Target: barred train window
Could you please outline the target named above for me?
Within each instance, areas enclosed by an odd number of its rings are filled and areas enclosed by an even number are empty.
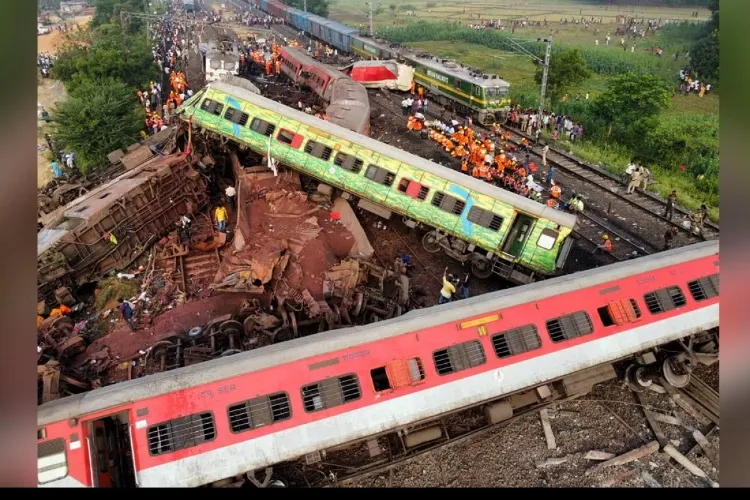
[[[491,337],[495,353],[500,358],[512,356],[537,349],[541,347],[541,340],[535,325],[531,324],[496,334]]]
[[[38,444],[38,484],[44,484],[65,478],[68,474],[68,468],[66,454],[66,443],[63,437]]]
[[[546,321],[546,326],[552,342],[559,342],[579,337],[593,332],[593,325],[588,315],[585,311],[582,311]]]
[[[437,207],[447,212],[459,215],[463,212],[466,204],[464,201],[452,196],[446,194],[442,192],[436,192],[433,196],[432,201],[432,205]]]
[[[320,143],[310,140],[308,140],[304,148],[304,152],[322,160],[327,161],[329,160],[332,154],[333,150],[329,147],[324,144]]]
[[[254,118],[251,122],[250,129],[258,133],[269,137],[275,132],[276,126],[269,122],[258,118]]]
[[[424,370],[420,358],[411,358],[406,360],[398,360],[392,361],[384,366],[375,368],[370,371],[374,389],[379,392],[391,389],[397,389],[401,387],[415,385],[425,378]]]
[[[223,109],[223,104],[212,100],[206,97],[203,101],[201,105],[201,109],[207,112],[215,115],[220,116]]]
[[[448,347],[434,352],[433,357],[436,369],[439,375],[446,375],[482,365],[486,362],[486,357],[482,346],[480,342],[476,340],[466,342]]]
[[[326,379],[303,387],[301,390],[304,408],[306,412],[313,412],[338,406],[359,399],[361,396],[360,386],[356,375],[352,374],[344,376]]]
[[[151,455],[159,455],[195,446],[212,440],[217,436],[212,414],[207,412],[178,418],[149,427],[148,432],[149,451]]]
[[[288,397],[286,393],[277,393],[269,395],[255,398],[229,406],[228,413],[231,431],[235,433],[243,432],[252,429],[289,419],[291,416],[291,409]]]
[[[387,187],[391,187],[395,179],[395,175],[387,170],[372,164],[370,164],[366,170],[365,177]]]
[[[467,219],[471,222],[495,232],[499,230],[503,222],[503,218],[487,210],[472,205],[467,215]]]
[[[245,126],[249,118],[249,115],[235,108],[228,107],[224,115],[224,118],[232,122],[241,126]]]
[[[625,299],[611,302],[604,306],[597,309],[602,324],[606,327],[628,323],[634,321],[642,316],[641,311],[637,303],[634,299]]]
[[[689,282],[688,285],[689,290],[692,296],[695,301],[700,301],[719,296],[719,273],[709,276],[700,278],[697,280]]]
[[[644,295],[644,299],[649,310],[652,314],[656,314],[672,310],[683,306],[686,304],[686,300],[681,290],[678,286],[671,286],[648,293]]]
[[[340,152],[335,156],[334,163],[335,165],[340,167],[357,175],[361,170],[363,166],[363,161],[357,158],[353,155],[351,155],[344,153]]]

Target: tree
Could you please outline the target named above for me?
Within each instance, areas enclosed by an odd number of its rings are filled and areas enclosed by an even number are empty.
[[[389,8],[391,12],[391,15],[395,15],[395,12],[397,8],[397,6],[395,3],[391,3],[390,5],[389,3]]]
[[[305,2],[305,0],[282,0],[282,2],[300,10],[304,10],[305,3],[307,4],[307,12],[323,17],[327,17],[329,13],[329,4],[328,0],[308,0]]]
[[[660,78],[653,75],[628,73],[611,79],[606,91],[597,98],[594,103],[594,113],[604,120],[608,125],[607,137],[611,133],[614,124],[630,125],[655,116],[670,106],[671,102],[670,86]]]
[[[566,90],[579,84],[589,77],[590,73],[587,68],[586,63],[579,51],[574,49],[561,51],[550,60],[547,83],[546,93],[552,103],[559,100]],[[543,64],[536,69],[535,80],[537,84],[541,85],[543,73]]]
[[[66,38],[58,52],[58,59],[53,69],[53,77],[66,83],[70,92],[87,80],[96,80],[111,77],[122,81],[133,88],[143,88],[149,82],[159,77],[159,70],[153,60],[149,44],[143,36],[123,33],[119,24],[106,24],[93,28],[89,28],[81,32],[75,32]]]
[[[700,40],[694,45],[690,51],[690,63],[692,68],[697,74],[698,79],[703,82],[706,78],[719,80],[719,33],[717,29],[707,37]]]
[[[93,18],[91,22],[93,26],[97,26],[115,22],[120,23],[120,12],[124,10],[134,12],[143,12],[144,8],[144,0],[93,0],[92,5],[96,10]]]
[[[139,132],[143,128],[144,112],[134,97],[132,89],[122,82],[110,78],[99,80],[86,80],[73,91],[71,91],[67,100],[58,106],[55,115],[55,127],[52,134],[55,140],[68,151],[76,152],[78,168],[85,174],[93,168],[106,164],[106,155],[117,149],[124,149],[136,140]]]

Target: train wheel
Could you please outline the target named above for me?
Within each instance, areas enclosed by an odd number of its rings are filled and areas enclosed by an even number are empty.
[[[635,392],[643,393],[654,382],[644,377],[645,371],[645,367],[636,364],[632,364],[626,369],[625,376],[625,380],[629,388]]]
[[[491,261],[485,257],[481,257],[474,258],[472,261],[471,269],[474,276],[480,279],[485,279],[491,276],[493,266]]]
[[[437,253],[442,249],[438,241],[436,231],[430,231],[423,236],[422,243],[424,248],[427,252],[432,253]]]

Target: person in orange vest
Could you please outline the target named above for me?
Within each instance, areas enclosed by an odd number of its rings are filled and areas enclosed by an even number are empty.
[[[71,309],[63,304],[59,304],[61,305],[57,308],[53,309],[52,310],[49,315],[49,317],[61,316],[70,314],[72,311]]]
[[[465,157],[462,161],[461,166],[461,172],[468,174],[468,162],[466,158]]]
[[[416,85],[414,80],[412,80],[410,87],[410,94],[413,95],[415,94],[415,91]]]
[[[270,76],[272,71],[272,64],[270,60],[267,60],[265,63],[265,72],[266,76]]]
[[[552,181],[552,185],[550,189],[550,196],[551,196],[556,199],[559,200],[561,195],[562,190],[561,189],[555,182],[556,181]]]
[[[424,99],[424,88],[420,86],[417,91],[418,95],[421,101],[422,100]]]
[[[547,200],[546,204],[549,208],[553,208],[554,209],[558,208],[558,203],[556,199],[551,197]]]
[[[610,239],[608,235],[604,234],[602,237],[602,243],[598,244],[591,253],[592,255],[600,251],[611,253],[613,247]]]
[[[475,178],[479,178],[481,174],[480,171],[479,167],[475,164],[473,168],[472,169],[471,175]]]
[[[277,59],[275,62],[275,70],[276,74],[279,74],[281,70],[280,61]]]

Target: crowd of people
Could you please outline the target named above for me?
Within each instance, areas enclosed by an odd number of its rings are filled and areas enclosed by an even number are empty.
[[[686,96],[692,93],[702,97],[711,90],[711,84],[699,81],[687,67],[679,72],[678,84],[676,90],[682,93]]]
[[[54,67],[55,62],[53,56],[46,52],[42,52],[37,55],[37,65],[39,69],[40,73],[43,78],[49,78],[51,69]]]
[[[543,111],[540,121],[538,111],[533,109],[522,109],[519,105],[515,105],[510,110],[506,124],[510,127],[518,129],[523,133],[534,137],[537,144],[540,142],[543,130],[550,134],[553,144],[557,142],[561,135],[570,142],[574,142],[582,139],[583,135],[583,126],[564,114],[559,115],[549,111]],[[563,101],[567,100],[567,93],[563,97]]]

